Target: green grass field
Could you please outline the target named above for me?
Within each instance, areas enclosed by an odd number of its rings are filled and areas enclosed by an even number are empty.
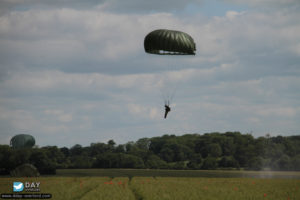
[[[280,172],[271,178],[256,178],[262,175],[260,172],[246,172],[248,177],[243,176],[229,178],[227,172],[224,172],[226,177],[219,177],[222,171],[194,171],[196,175],[200,176],[200,172],[205,172],[212,177],[174,177],[169,177],[174,171],[164,170],[160,170],[153,174],[147,174],[146,170],[106,170],[107,174],[106,178],[98,174],[106,172],[103,170],[78,170],[82,172],[85,171],[84,175],[74,177],[76,170],[68,170],[66,171],[58,171],[58,175],[54,176],[34,178],[16,178],[4,177],[0,178],[0,189],[1,193],[12,193],[12,183],[15,181],[24,182],[28,181],[31,182],[36,181],[41,182],[40,188],[42,193],[52,193],[52,199],[73,199],[92,199],[107,199],[111,200],[126,199],[152,200],[173,199],[198,199],[213,200],[217,199],[226,200],[241,200],[245,199],[254,200],[300,200],[300,185],[299,172]],[[180,173],[188,173],[185,171],[176,171],[181,175]],[[156,176],[159,171],[162,176]],[[137,176],[132,177],[135,171]],[[241,175],[241,172],[230,172],[236,173]],[[211,176],[216,172],[216,177]],[[125,177],[126,173],[131,178]],[[143,172],[147,175],[141,176]],[[250,177],[251,173],[253,177]]]
[[[56,170],[57,174],[56,176],[70,176],[77,176],[75,177],[84,176],[91,176],[114,177],[164,177],[198,177],[221,178],[234,178],[232,177],[240,178],[238,177],[247,178],[245,177],[252,178],[289,178],[300,179],[300,172],[292,172],[270,171],[249,171],[227,170],[166,170],[144,169],[60,169]]]

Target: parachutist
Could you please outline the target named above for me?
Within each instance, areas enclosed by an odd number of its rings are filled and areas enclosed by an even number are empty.
[[[181,55],[195,55],[196,48],[196,44],[191,36],[184,32],[174,30],[162,29],[157,29],[147,34],[145,38],[144,39],[144,48],[145,52],[150,54],[165,55],[172,55],[176,56]],[[165,101],[165,113],[164,118],[166,119],[167,115],[171,110],[170,106],[169,101],[171,101],[174,94],[170,93],[166,93],[165,95],[163,92],[163,96]],[[166,91],[169,92],[171,91]]]
[[[166,119],[168,112],[172,111],[171,110],[171,109],[168,104],[165,104],[165,113],[164,118]]]

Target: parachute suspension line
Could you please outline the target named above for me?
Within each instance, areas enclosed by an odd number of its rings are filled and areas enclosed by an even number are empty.
[[[178,83],[170,94],[169,101],[170,102],[172,102],[177,90],[178,86]]]
[[[165,105],[170,105],[172,102],[176,93],[178,86],[176,82],[174,84],[174,80],[172,80],[172,74],[169,73],[172,72],[173,65],[169,56],[167,57],[163,61],[166,63],[165,68],[161,75],[160,80],[162,83],[160,90],[161,96],[163,100]]]
[[[168,56],[164,57],[163,61],[165,64],[164,71],[163,69],[161,80],[163,84],[161,90],[164,102],[164,104],[169,106],[170,105],[172,100],[171,97],[173,92],[172,91],[172,80],[170,72],[172,71],[172,66],[173,68],[171,61],[173,60],[169,57],[171,56]]]
[[[175,72],[173,71],[177,69],[176,68],[175,66],[177,62],[176,61],[171,55],[170,55],[166,57],[167,61],[167,68],[165,81],[166,83],[166,100],[168,104],[166,105],[170,105],[173,101],[175,95],[178,88],[179,83],[176,79],[175,77],[175,80],[172,80],[172,74],[169,73]]]

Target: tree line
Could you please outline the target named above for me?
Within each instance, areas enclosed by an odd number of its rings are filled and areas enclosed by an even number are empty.
[[[56,169],[89,168],[133,168],[142,169],[146,168],[153,169],[232,169],[259,170],[267,169],[274,170],[300,170],[300,136],[281,136],[271,137],[267,135],[263,137],[254,138],[251,134],[242,134],[239,132],[233,132],[217,133],[195,134],[186,134],[181,136],[169,135],[165,135],[158,137],[146,138],[142,138],[134,142],[129,142],[117,145],[112,139],[105,143],[92,143],[88,146],[84,147],[79,144],[77,144],[70,148],[64,147],[50,146],[19,149],[14,149],[7,145],[0,145],[0,170],[1,174],[9,174],[9,172],[21,164],[28,163],[32,164],[38,169],[41,174],[55,174]]]

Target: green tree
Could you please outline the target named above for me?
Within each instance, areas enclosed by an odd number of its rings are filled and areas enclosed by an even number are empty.
[[[66,167],[65,162],[66,164],[66,158],[64,154],[55,146],[47,146],[42,148],[45,152],[48,158],[50,158],[52,162],[54,162],[56,166],[56,168],[64,168]]]
[[[136,143],[136,146],[141,149],[148,150],[149,150],[150,144],[151,142],[149,138],[143,138],[139,139]]]
[[[109,152],[112,152],[113,148],[112,145],[107,144],[103,143],[92,143],[90,146],[89,151],[89,155],[92,157],[97,156],[97,155]]]
[[[215,157],[207,156],[209,157],[205,158],[202,166],[202,169],[216,169],[218,166],[217,159]]]
[[[125,145],[121,145],[121,144],[117,146],[115,150],[116,153],[125,153]]]
[[[9,174],[10,171],[14,169],[17,165],[15,162],[17,162],[13,159],[10,159],[10,158],[14,153],[14,151],[7,145],[0,145],[0,170],[2,174]]]
[[[75,156],[76,155],[81,155],[83,151],[83,149],[81,145],[79,144],[74,145],[73,147],[71,147],[70,151],[71,155]]]
[[[293,168],[290,157],[287,155],[285,154],[281,156],[277,161],[278,170],[291,170]]]
[[[31,154],[31,149],[27,149],[29,148],[25,149],[14,149],[12,152],[11,157],[10,155],[9,160],[12,164],[13,162],[13,168],[15,168],[20,165],[27,163],[29,163],[29,159]]]
[[[127,142],[125,145],[126,152],[130,152],[132,147],[136,146],[135,145],[133,141],[129,141],[131,142]]]
[[[236,159],[232,156],[223,156],[219,163],[219,167],[230,168],[239,168],[239,164]]]
[[[79,169],[90,168],[93,166],[93,162],[92,158],[87,156],[81,155],[75,155],[70,158],[71,162],[71,167],[74,168],[78,169],[79,167]]]
[[[199,153],[197,154],[193,154],[190,159],[188,163],[187,162],[187,167],[191,169],[200,169],[202,165],[203,160],[201,154]]]
[[[261,170],[263,167],[263,159],[260,157],[252,157],[248,162],[247,169],[254,170]]]
[[[145,168],[144,163],[142,159],[136,156],[132,155],[124,154],[120,154],[121,159],[120,159],[121,161],[120,166],[123,168]]]
[[[293,170],[300,171],[300,154],[295,156],[291,159],[291,162]]]
[[[147,168],[156,169],[166,169],[168,166],[166,162],[159,157],[155,155],[150,155],[147,159],[145,163]]]
[[[114,140],[109,140],[108,143],[109,146],[114,147],[116,143],[115,144]]]
[[[174,153],[170,147],[164,147],[160,152],[159,156],[165,161],[168,162],[173,162],[174,158]]]
[[[65,157],[69,157],[70,156],[70,152],[68,148],[66,147],[62,147],[61,149],[60,147],[60,151],[64,154]]]
[[[234,143],[234,139],[232,137],[228,137],[224,135],[224,137],[223,135],[224,139],[222,143],[222,151],[225,156],[227,156],[234,155],[236,150],[236,144]]]
[[[99,168],[121,168],[122,166],[120,164],[120,153],[112,153],[108,152],[110,153],[105,153],[97,155],[96,159],[93,165],[94,167]]]
[[[218,157],[222,155],[222,150],[219,144],[215,143],[211,144],[210,143],[207,147],[208,155],[211,155],[213,157]]]
[[[140,158],[144,161],[146,161],[149,153],[149,151],[145,149],[141,149],[139,148],[135,145],[131,147],[129,152],[127,152],[128,154],[136,156]]]
[[[56,164],[48,158],[46,153],[45,150],[39,149],[35,149],[35,151],[33,151],[29,159],[32,164],[37,168],[41,175],[42,174],[55,174],[56,172]]]
[[[177,162],[172,165],[171,164],[172,169],[183,170],[181,169],[186,169],[186,167],[185,162],[181,161],[180,161],[178,162]]]

